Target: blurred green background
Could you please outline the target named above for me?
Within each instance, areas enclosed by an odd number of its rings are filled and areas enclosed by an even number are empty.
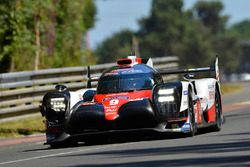
[[[147,9],[139,6],[132,6],[132,0],[125,1],[117,0],[38,0],[34,1],[30,0],[0,0],[0,21],[1,25],[0,30],[0,73],[8,72],[60,67],[89,65],[109,62],[113,62],[118,58],[123,57],[130,53],[131,49],[135,49],[138,55],[145,58],[150,57],[178,56],[180,65],[186,67],[193,67],[206,66],[212,62],[217,54],[219,57],[221,70],[226,77],[234,73],[250,73],[250,41],[250,20],[246,19],[235,23],[229,23],[230,15],[225,14],[223,1],[194,1],[189,8],[185,7],[186,0],[146,0],[150,5],[148,13],[137,20],[138,26],[137,30],[129,29],[121,29],[103,40],[94,47],[90,48],[90,41],[94,40],[89,35],[89,31],[95,27],[95,23],[98,22],[98,10],[106,4],[124,3],[124,7],[137,8],[137,10],[145,10]],[[120,5],[119,9],[123,15],[116,14],[120,22],[126,22],[121,18],[130,17],[133,13]],[[119,24],[110,18],[109,26]],[[97,36],[102,36],[109,27],[102,28],[104,33],[94,34]],[[139,4],[143,0],[135,1]],[[114,5],[105,8],[114,7],[119,7]],[[96,6],[101,3],[103,6]]]

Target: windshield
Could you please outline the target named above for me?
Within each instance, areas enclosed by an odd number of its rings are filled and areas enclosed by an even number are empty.
[[[128,75],[129,76],[118,78],[120,77],[108,76],[104,77],[99,81],[98,86],[97,92],[100,94],[114,93],[123,92],[129,92],[137,90],[150,90],[153,88],[154,82],[152,78],[148,76],[143,76],[143,74],[140,76],[135,76],[131,77]]]

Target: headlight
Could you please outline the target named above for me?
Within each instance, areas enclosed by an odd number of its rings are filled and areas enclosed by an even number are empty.
[[[172,88],[162,88],[158,90],[158,102],[162,103],[163,102],[173,102],[175,100],[174,93],[174,89]]]
[[[170,95],[174,94],[174,89],[159,89],[158,94],[159,95]]]
[[[161,96],[159,97],[158,98],[158,102],[162,103],[163,102],[173,102],[175,100],[174,97],[175,96]]]
[[[65,111],[66,107],[66,103],[65,98],[51,98],[50,100],[50,104],[52,109],[57,112],[64,111]]]

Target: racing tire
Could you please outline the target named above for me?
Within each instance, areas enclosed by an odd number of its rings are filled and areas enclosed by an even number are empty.
[[[220,99],[220,95],[218,90],[216,88],[215,96],[215,100],[216,116],[216,121],[215,125],[214,125],[209,129],[212,131],[219,131],[221,130],[222,122],[222,109]]]
[[[190,121],[189,119],[190,125],[190,132],[187,133],[188,138],[189,137],[193,137],[195,134],[197,130],[197,125],[196,127],[195,119],[194,108],[192,95],[191,90],[189,90],[188,95],[188,114]]]

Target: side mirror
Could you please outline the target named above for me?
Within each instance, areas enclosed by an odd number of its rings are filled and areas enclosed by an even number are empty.
[[[96,91],[94,90],[87,90],[83,95],[83,100],[84,102],[88,102],[93,100],[94,96],[96,93]]]
[[[55,88],[58,92],[63,92],[67,90],[67,87],[64,85],[56,85]]]

